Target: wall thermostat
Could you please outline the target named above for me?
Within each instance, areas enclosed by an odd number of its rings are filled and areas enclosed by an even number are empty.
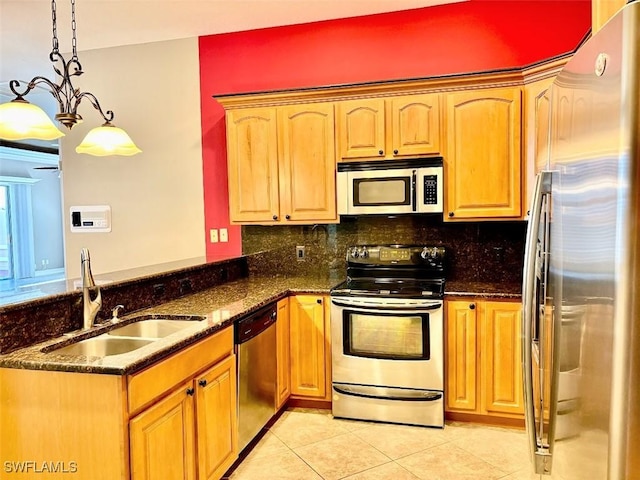
[[[102,233],[111,231],[111,210],[110,206],[104,205],[96,205],[92,206],[74,206],[70,207],[71,225],[71,232]]]

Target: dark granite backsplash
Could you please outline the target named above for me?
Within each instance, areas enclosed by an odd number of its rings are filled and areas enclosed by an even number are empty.
[[[400,216],[393,218],[374,216],[365,216],[354,218],[343,218],[340,224],[305,226],[242,226],[243,251],[245,255],[262,252],[249,258],[249,268],[251,273],[265,273],[270,271],[285,274],[324,272],[328,269],[346,271],[345,258],[347,247],[353,245],[378,244],[419,244],[442,245],[446,247],[448,257],[447,280],[454,281],[521,284],[526,223],[522,221],[496,222],[443,222],[440,217],[429,215],[415,216]],[[296,261],[295,245],[305,245],[305,261]]]
[[[203,264],[179,270],[101,286],[103,304],[96,320],[97,323],[109,319],[113,308],[119,303],[125,306],[124,315],[162,303],[224,283],[248,276],[247,259],[243,257],[220,262]],[[8,353],[17,349],[47,340],[82,327],[82,292],[78,290],[27,302],[0,307],[0,354]]]

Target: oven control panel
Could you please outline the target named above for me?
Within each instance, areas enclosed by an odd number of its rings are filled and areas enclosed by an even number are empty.
[[[347,257],[346,259],[348,264],[376,265],[414,265],[425,266],[438,269],[443,267],[445,256],[445,248],[441,246],[420,246],[416,245],[406,246],[397,245],[377,246],[368,245],[366,246],[352,246],[347,249]]]

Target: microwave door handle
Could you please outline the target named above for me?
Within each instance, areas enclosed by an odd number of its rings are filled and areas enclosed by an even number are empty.
[[[413,169],[412,176],[411,194],[412,196],[412,209],[414,213],[417,212],[417,171]]]

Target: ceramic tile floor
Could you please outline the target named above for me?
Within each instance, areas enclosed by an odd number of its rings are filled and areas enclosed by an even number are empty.
[[[535,478],[530,472],[525,433],[521,430],[483,426],[449,421],[444,429],[437,429],[334,419],[328,410],[292,409],[286,411],[270,428],[249,454],[229,476],[230,480],[335,480],[339,479],[358,480],[415,480],[419,479],[438,480],[481,480],[485,479],[530,480]]]

